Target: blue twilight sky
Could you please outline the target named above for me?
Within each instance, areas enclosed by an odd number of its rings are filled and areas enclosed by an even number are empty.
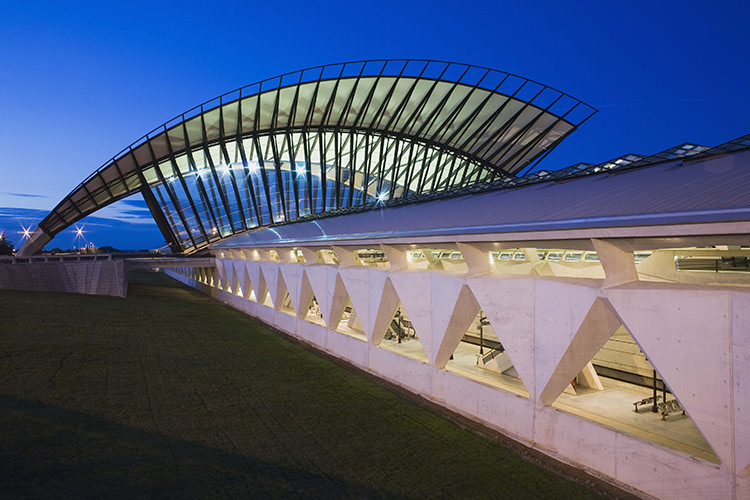
[[[712,146],[750,132],[750,29],[750,3],[744,1],[544,2],[446,2],[433,1],[262,2],[16,2],[4,4],[0,14],[0,95],[3,101],[0,119],[0,227],[19,245],[21,225],[35,225],[61,198],[114,154],[156,126],[203,101],[230,90],[278,74],[320,64],[375,58],[427,58],[469,63],[515,73],[565,91],[601,110],[539,165],[552,170],[581,161],[599,162],[628,153],[653,153],[687,141]],[[140,199],[114,205],[85,221],[86,240],[127,249],[154,248],[164,244]],[[50,245],[68,248],[75,242],[73,232],[67,230]]]

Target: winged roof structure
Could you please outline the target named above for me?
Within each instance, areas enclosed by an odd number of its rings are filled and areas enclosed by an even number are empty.
[[[66,196],[39,225],[20,253],[25,256],[40,251],[56,234],[107,205],[140,192],[173,252],[191,254],[223,239],[254,229],[354,208],[375,208],[385,204],[409,202],[421,196],[516,178],[596,112],[594,108],[558,90],[509,73],[463,64],[424,60],[375,60],[320,66],[264,80],[212,99],[161,125],[113,157]]]

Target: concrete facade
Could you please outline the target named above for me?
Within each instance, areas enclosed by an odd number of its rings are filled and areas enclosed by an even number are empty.
[[[127,296],[127,264],[122,260],[112,260],[110,255],[83,255],[81,256],[42,256],[18,259],[8,258],[0,260],[0,289],[78,293],[123,297]]]
[[[368,244],[324,247],[323,252],[334,252],[340,264],[323,264],[322,247],[215,249],[216,270],[184,267],[164,272],[290,335],[554,457],[647,496],[662,498],[747,498],[750,494],[750,393],[743,386],[750,373],[750,294],[745,273],[675,273],[674,249],[653,251],[645,261],[634,263],[632,241],[591,239],[583,250],[580,240],[543,241],[535,246],[549,249],[559,247],[564,254],[596,250],[599,262],[544,261],[536,247],[525,246],[514,253],[538,259],[500,261],[501,254],[491,249],[512,247],[458,241],[407,245]],[[617,420],[586,401],[590,394],[574,399],[571,384],[591,360],[619,328],[625,328],[687,415],[659,420],[655,414],[641,417],[631,406],[639,395],[626,396],[624,418]],[[486,317],[518,375],[511,385],[468,375],[468,367],[458,367],[452,357],[480,309]],[[383,339],[397,308],[409,319],[425,355],[421,357]],[[337,326],[345,305],[351,303],[364,334],[360,339]],[[416,262],[415,251],[429,252],[428,248],[449,248],[454,258],[428,263]],[[388,262],[374,264],[357,257],[357,248],[381,249]],[[681,440],[679,426],[690,429],[698,447]],[[640,429],[632,425],[631,419],[652,418],[654,426]],[[322,320],[309,315],[313,297]],[[714,256],[745,251],[713,250]],[[565,401],[585,401],[575,407]]]

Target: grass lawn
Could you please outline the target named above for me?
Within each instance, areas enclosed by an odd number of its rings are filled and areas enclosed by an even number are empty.
[[[162,275],[133,272],[128,299],[67,294],[0,291],[0,498],[344,498],[556,498],[599,498],[595,492],[526,461],[513,452],[404,397],[364,375],[339,364],[194,291],[182,287]]]

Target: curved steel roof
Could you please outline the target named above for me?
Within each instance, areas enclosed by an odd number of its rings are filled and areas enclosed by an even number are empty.
[[[512,74],[464,64],[422,60],[377,60],[328,65],[289,73],[238,89],[202,104],[165,123],[126,148],[76,187],[41,223],[21,253],[28,254],[39,250],[56,234],[94,211],[140,191],[172,250],[191,253],[221,239],[251,229],[357,206],[376,206],[422,194],[484,183],[516,174],[544,155],[597,110],[562,92]]]

